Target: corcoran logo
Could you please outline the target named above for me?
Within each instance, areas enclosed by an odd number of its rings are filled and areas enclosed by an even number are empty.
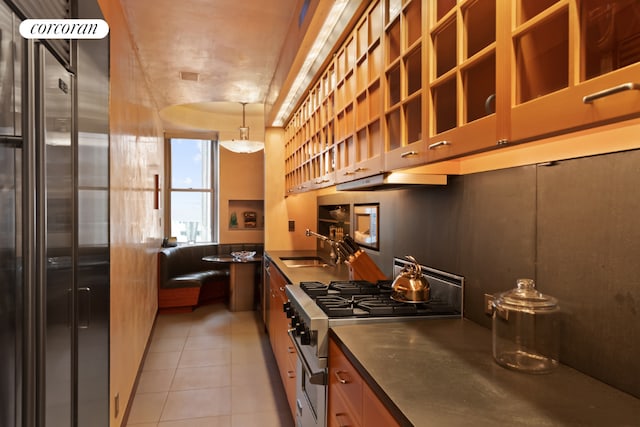
[[[22,37],[29,39],[101,39],[107,36],[109,32],[109,26],[104,20],[98,19],[28,19],[20,23],[19,30]]]

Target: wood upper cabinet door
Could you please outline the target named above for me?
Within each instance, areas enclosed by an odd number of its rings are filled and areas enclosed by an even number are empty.
[[[505,30],[509,11],[502,7],[504,0],[480,0],[464,2],[447,1],[429,2],[428,61],[428,90],[425,94],[429,97],[427,158],[429,162],[455,157],[495,147],[507,136],[506,124],[502,120],[508,116],[508,51],[505,47],[507,34]]]
[[[385,170],[401,169],[425,163],[427,159],[426,154],[427,105],[424,88],[426,80],[427,58],[424,46],[423,24],[426,20],[426,11],[419,0],[411,0],[403,4],[401,9],[391,3],[386,4],[387,10],[385,14],[387,20],[385,28],[385,96],[384,100],[385,122]]]
[[[518,141],[561,133],[640,115],[640,2],[632,0],[613,0],[604,2],[600,0],[519,0],[508,4],[513,8],[510,40],[514,55],[511,68],[512,76],[511,140]]]

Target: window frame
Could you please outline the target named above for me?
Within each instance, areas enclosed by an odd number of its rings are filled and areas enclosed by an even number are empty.
[[[166,237],[171,236],[172,219],[171,200],[173,193],[206,193],[210,195],[211,211],[211,240],[196,242],[196,244],[217,243],[219,239],[219,193],[218,189],[219,163],[218,132],[213,133],[199,134],[196,135],[188,133],[165,134],[164,142],[164,173],[165,177],[163,186],[164,192],[163,232]],[[207,141],[210,143],[211,157],[209,175],[211,180],[209,189],[173,188],[172,183],[172,159],[171,155],[172,141],[179,139]],[[178,244],[189,244],[186,242],[178,242]]]

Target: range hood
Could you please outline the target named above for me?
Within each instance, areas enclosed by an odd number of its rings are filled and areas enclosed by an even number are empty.
[[[436,185],[447,185],[447,175],[439,174],[424,174],[393,172],[387,172],[367,177],[348,182],[337,184],[336,191],[369,191],[399,189],[413,186]]]

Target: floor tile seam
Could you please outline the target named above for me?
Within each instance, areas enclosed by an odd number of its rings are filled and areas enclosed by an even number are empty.
[[[194,391],[194,390],[180,390],[182,391],[168,392],[166,401],[162,409],[158,423],[159,424],[164,422],[181,421],[193,419],[213,417],[226,416],[231,416],[231,404],[230,404],[228,408],[224,408],[227,412],[219,414],[200,417],[189,417],[179,418],[163,419],[164,413],[166,406],[166,404],[169,398],[169,394]],[[229,386],[223,386],[221,387],[214,387],[199,389],[195,390],[195,391],[212,390],[222,388],[226,388]],[[229,392],[229,399],[231,403],[230,391]]]
[[[164,394],[164,397],[161,405],[160,406],[160,410],[158,414],[158,418],[150,422],[153,423],[159,423],[167,401],[168,397],[168,391],[164,391],[162,392],[156,392],[140,393],[136,393],[134,400],[139,394],[143,395],[152,394]],[[146,422],[144,423],[137,423],[139,424],[143,424],[148,423]]]

